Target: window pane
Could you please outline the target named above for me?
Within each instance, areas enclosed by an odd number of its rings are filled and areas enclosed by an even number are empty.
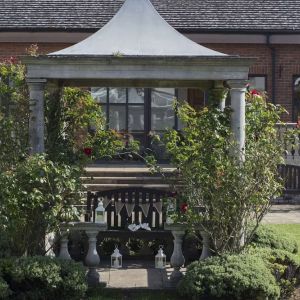
[[[128,107],[128,129],[131,130],[144,130],[144,106],[137,106],[131,105],[129,106]]]
[[[97,101],[95,102],[102,103],[106,103],[107,101],[107,88],[99,87],[91,87],[91,93],[92,97]]]
[[[109,88],[109,102],[112,103],[126,103],[126,88]]]
[[[264,76],[249,76],[249,84],[251,89],[256,89],[260,91],[265,91],[266,89],[266,77]]]
[[[173,102],[175,95],[175,89],[167,88],[163,88],[159,89],[153,89],[151,95],[151,130],[164,130],[168,128],[173,128],[175,124],[175,119],[173,107]]]
[[[126,107],[123,105],[114,105],[109,107],[109,127],[118,131],[121,131],[126,129],[126,121],[125,123],[126,115]]]
[[[128,102],[131,103],[144,103],[144,89],[142,88],[129,88],[128,91]]]

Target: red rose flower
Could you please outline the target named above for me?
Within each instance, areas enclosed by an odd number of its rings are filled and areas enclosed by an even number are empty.
[[[92,154],[92,148],[84,148],[83,151],[86,156],[91,156]]]
[[[180,210],[182,213],[186,213],[186,212],[188,208],[188,207],[187,203],[182,203],[180,206]]]
[[[251,95],[256,95],[260,96],[260,94],[257,90],[253,89],[251,92]]]

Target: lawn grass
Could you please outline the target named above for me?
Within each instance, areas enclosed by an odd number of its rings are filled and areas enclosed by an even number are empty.
[[[178,295],[175,290],[169,291],[156,291],[158,290],[152,291],[142,291],[134,290],[128,291],[130,290],[112,289],[98,289],[100,290],[94,289],[96,290],[93,290],[88,299],[89,300],[154,300],[152,299],[159,300],[183,300]]]
[[[278,235],[283,234],[289,236],[294,239],[295,239],[298,245],[298,248],[299,250],[297,254],[300,260],[300,224],[266,224],[262,226],[264,226],[268,227],[274,230],[280,234]]]

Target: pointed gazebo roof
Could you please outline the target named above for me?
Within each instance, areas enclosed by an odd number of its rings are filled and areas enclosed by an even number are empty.
[[[89,37],[75,45],[59,51],[49,54],[52,55],[75,55],[79,56],[84,55],[110,56],[114,55],[131,56],[221,56],[225,56],[225,54],[204,47],[192,41],[181,34],[168,24],[157,12],[149,0],[126,0],[116,15],[101,29]]]
[[[37,81],[41,79],[47,81],[59,81],[66,85],[87,86],[101,86],[170,87],[200,87],[200,82],[210,87],[214,80],[248,79],[249,66],[255,61],[250,58],[242,58],[236,55],[227,55],[204,47],[188,39],[170,26],[156,11],[149,0],[126,0],[116,15],[101,29],[86,39],[65,49],[45,55],[41,55],[37,57],[25,57],[23,61],[27,66],[27,77],[29,81]]]

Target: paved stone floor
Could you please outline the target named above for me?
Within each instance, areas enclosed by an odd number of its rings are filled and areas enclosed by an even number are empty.
[[[105,282],[108,288],[122,288],[126,289],[131,288],[143,289],[144,288],[151,289],[155,290],[160,289],[172,288],[174,285],[170,279],[173,269],[169,265],[163,270],[154,268],[154,262],[145,262],[127,261],[123,263],[123,269],[111,269],[108,264],[102,268],[98,269],[100,276],[101,282]],[[182,268],[183,275],[187,269]]]
[[[278,205],[273,205],[271,208],[270,212],[264,217],[263,222],[263,223],[268,224],[295,224],[300,223],[300,205],[287,205],[282,204]]]
[[[154,262],[149,262],[123,261],[123,269],[111,269],[108,262],[102,262],[103,267],[98,270],[100,273],[101,281],[106,283],[108,288],[122,288],[126,289],[131,288],[144,289],[142,288],[155,289],[160,289],[172,287],[170,276],[173,270],[169,265],[165,270],[154,269]],[[300,223],[300,205],[274,205],[264,219],[262,223],[269,224],[291,224]],[[185,273],[185,267],[181,270]]]

